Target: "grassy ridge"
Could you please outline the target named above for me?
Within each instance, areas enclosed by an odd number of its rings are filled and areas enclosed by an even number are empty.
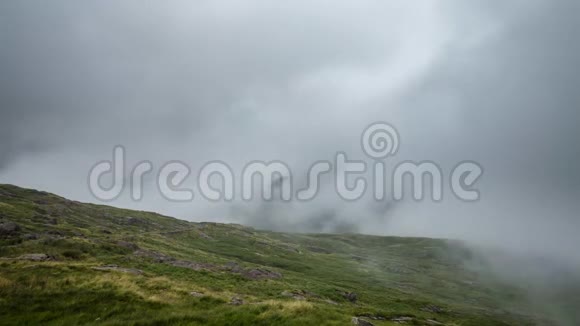
[[[0,184],[0,324],[9,325],[21,324],[194,325],[349,325],[354,316],[381,325],[546,325],[547,321],[517,313],[525,306],[522,293],[517,289],[481,278],[463,266],[462,257],[470,254],[457,243],[433,239],[366,236],[350,234],[330,235],[289,234],[261,231],[239,225],[187,222],[153,213],[133,211],[104,206],[73,202],[52,194]],[[38,259],[28,254],[46,254],[47,259]]]

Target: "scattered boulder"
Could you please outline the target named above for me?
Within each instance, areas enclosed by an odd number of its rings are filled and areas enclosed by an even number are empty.
[[[136,226],[149,224],[149,221],[142,218],[128,216],[125,220],[126,224]]]
[[[176,260],[176,259],[170,256],[154,251],[147,250],[143,249],[138,249],[133,253],[134,255],[153,259],[155,262],[160,263],[166,263],[171,262]]]
[[[8,236],[17,234],[20,232],[21,228],[19,225],[13,222],[8,221],[1,224],[0,225],[0,236]]]
[[[351,324],[355,325],[364,326],[373,326],[375,325],[370,322],[365,320],[357,317],[352,317],[351,322]]]
[[[321,297],[318,295],[312,292],[304,290],[294,290],[292,291],[283,291],[281,294],[282,296],[289,297],[293,298],[297,300],[304,300],[307,298],[316,298],[320,299]]]
[[[429,319],[425,320],[426,324],[435,326],[444,325],[444,324],[435,320]]]
[[[225,264],[224,263],[223,268],[224,270],[229,271],[233,273],[239,273],[243,272],[243,269],[238,263],[234,262],[229,262]]]
[[[26,234],[21,237],[25,240],[35,240],[39,238],[38,234]]]
[[[277,279],[282,278],[282,274],[265,269],[245,269],[235,262],[229,262],[221,266],[209,263],[203,263],[176,259],[172,257],[158,252],[142,249],[137,249],[133,254],[137,256],[145,257],[153,259],[156,262],[169,264],[173,266],[187,268],[198,271],[202,270],[213,271],[223,271],[240,274],[245,278],[254,280],[263,279]]]
[[[401,317],[396,317],[389,319],[393,322],[401,324],[404,324],[408,322],[412,322],[414,319],[413,317],[403,316],[399,316]]]
[[[360,315],[357,315],[357,317],[364,317],[373,320],[387,320],[387,318],[383,316],[379,315],[369,314],[364,314]]]
[[[242,276],[246,277],[246,278],[255,280],[258,279],[277,279],[282,278],[282,274],[272,271],[264,269],[250,269],[242,272]]]
[[[111,265],[106,265],[92,268],[93,270],[104,271],[116,271],[133,274],[138,275],[144,274],[143,273],[143,271],[138,269],[131,268],[127,268],[119,267],[118,265],[110,264]]]
[[[358,295],[354,292],[342,292],[341,290],[341,294],[344,298],[353,303],[356,303],[358,299]]]
[[[287,297],[294,298],[292,299],[299,300],[306,300],[306,297],[303,295],[296,292],[298,291],[292,291],[294,292],[288,291],[283,291],[281,294],[282,296]]]
[[[202,297],[206,296],[204,294],[200,292],[199,292],[194,291],[190,292],[190,295],[194,297]]]
[[[238,306],[243,304],[244,303],[242,299],[238,297],[233,297],[230,302],[230,305],[233,305]]]
[[[36,261],[38,262],[43,261],[48,261],[55,260],[55,258],[51,255],[42,253],[40,254],[29,254],[21,255],[21,256],[17,258],[21,260]]]
[[[44,199],[37,199],[33,201],[36,204],[42,206],[49,205],[50,203],[50,202]]]

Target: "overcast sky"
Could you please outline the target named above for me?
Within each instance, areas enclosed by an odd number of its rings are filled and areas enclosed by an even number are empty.
[[[362,201],[347,204],[326,192],[311,203],[211,203],[199,198],[190,203],[169,203],[155,191],[153,177],[147,180],[144,201],[132,203],[127,192],[111,205],[154,211],[186,219],[246,223],[274,229],[329,232],[340,231],[463,238],[484,243],[501,243],[517,249],[573,256],[579,244],[580,172],[580,61],[580,2],[576,1],[357,1],[211,1],[200,1],[4,1],[0,5],[0,182],[50,191],[75,200],[98,202],[90,193],[86,182],[89,169],[98,161],[110,159],[114,145],[125,145],[129,162],[151,160],[157,168],[166,161],[181,160],[195,168],[210,160],[223,160],[235,168],[253,160],[283,160],[301,173],[316,160],[329,159],[339,150],[364,159],[359,144],[362,128],[375,121],[387,121],[398,128],[401,138],[400,152],[392,160],[434,160],[447,172],[460,160],[475,160],[486,170],[478,186],[483,198],[477,203],[462,203],[446,196],[442,203],[404,201],[399,203]]]

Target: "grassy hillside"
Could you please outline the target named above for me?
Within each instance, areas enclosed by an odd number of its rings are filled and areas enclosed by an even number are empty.
[[[352,323],[382,325],[548,325],[548,321],[528,315],[522,291],[480,276],[465,268],[461,261],[471,253],[458,244],[442,240],[369,236],[350,234],[333,235],[289,234],[261,231],[239,225],[207,223],[192,223],[156,214],[75,202],[47,193],[0,184],[0,325],[28,324],[183,325],[348,325]]]

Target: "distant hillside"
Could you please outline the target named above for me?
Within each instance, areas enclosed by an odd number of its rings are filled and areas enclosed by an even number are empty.
[[[384,237],[349,234],[290,234],[261,231],[239,225],[208,223],[193,223],[157,214],[70,201],[52,194],[0,184],[0,325],[30,324],[183,325],[348,325],[352,323],[364,325],[550,325],[540,317],[528,316],[523,294],[517,289],[483,278],[466,268],[462,262],[471,253],[457,243],[436,239]]]

